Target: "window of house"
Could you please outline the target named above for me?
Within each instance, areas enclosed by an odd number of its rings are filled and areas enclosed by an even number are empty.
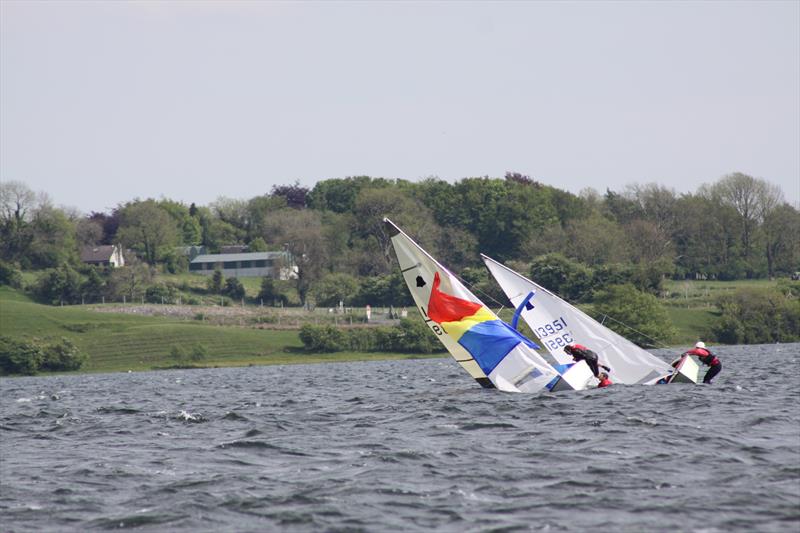
[[[240,267],[243,268],[251,268],[252,266],[252,261],[241,261],[240,263]]]
[[[266,265],[266,260],[256,260],[255,262],[255,266],[258,267],[265,267]]]
[[[236,269],[237,267],[238,262],[236,261],[231,261],[229,262],[224,262],[223,264],[223,268],[226,269]]]

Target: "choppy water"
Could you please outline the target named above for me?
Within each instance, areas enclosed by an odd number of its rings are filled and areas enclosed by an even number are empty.
[[[588,531],[800,531],[800,345],[718,348],[725,368],[712,386],[618,386],[575,393],[515,395],[480,389],[451,359],[0,379],[0,526],[3,531],[60,531],[135,528],[146,531],[430,531]]]

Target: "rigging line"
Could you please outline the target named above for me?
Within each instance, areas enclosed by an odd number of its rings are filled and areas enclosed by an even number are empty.
[[[452,272],[450,273],[454,276],[469,289],[474,292],[480,293],[483,297],[490,300],[501,307],[496,311],[498,315],[506,306],[491,295],[476,287],[477,286],[468,282],[462,278],[457,273]]]
[[[654,345],[659,345],[663,348],[668,348],[669,346],[662,342],[638,330],[631,326],[608,315],[604,315],[603,323],[607,318],[650,340],[653,341]]]

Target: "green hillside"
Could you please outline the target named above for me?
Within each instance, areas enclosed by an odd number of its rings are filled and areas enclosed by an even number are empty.
[[[83,370],[92,372],[133,371],[168,367],[177,364],[170,352],[177,346],[189,350],[198,345],[202,346],[207,354],[203,360],[192,364],[199,366],[231,366],[319,362],[325,361],[389,359],[409,358],[408,354],[364,353],[308,354],[301,351],[302,344],[296,330],[271,330],[246,327],[209,325],[199,321],[118,313],[102,313],[79,306],[54,307],[34,303],[18,292],[4,287],[0,289],[0,334],[22,339],[35,337],[44,340],[56,340],[62,337],[70,339],[89,359]]]

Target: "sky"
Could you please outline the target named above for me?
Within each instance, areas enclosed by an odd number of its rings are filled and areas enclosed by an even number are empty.
[[[585,189],[624,191],[627,185],[655,183],[684,193],[738,171],[780,186],[788,202],[800,208],[800,1],[615,2],[280,2],[232,1],[132,2],[0,1],[0,181],[22,181],[35,191],[47,192],[55,204],[90,211],[107,211],[134,198],[163,198],[206,206],[221,197],[247,199],[296,182],[310,188],[320,180],[363,175],[416,181],[433,176],[449,181],[478,176],[501,177],[507,172],[519,172],[544,183],[576,194]]]

